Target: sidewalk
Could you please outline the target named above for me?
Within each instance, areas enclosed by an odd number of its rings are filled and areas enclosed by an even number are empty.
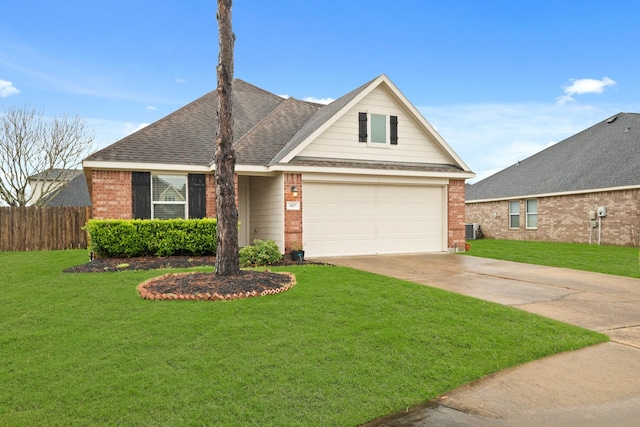
[[[436,400],[406,413],[396,414],[371,422],[368,426],[600,426],[621,426],[640,425],[640,280],[573,270],[524,264],[451,254],[423,254],[415,255],[326,258],[321,261],[399,278],[514,307],[607,334],[612,342],[553,356],[500,372],[455,390]]]

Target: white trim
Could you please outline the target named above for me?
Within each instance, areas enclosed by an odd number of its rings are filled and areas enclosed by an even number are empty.
[[[371,184],[388,184],[405,185],[428,186],[439,186],[446,187],[449,183],[448,179],[425,177],[391,177],[375,175],[358,175],[338,174],[302,173],[302,183],[320,183],[324,182],[329,183],[348,183]]]
[[[335,174],[370,175],[372,174],[384,176],[411,176],[424,178],[433,177],[438,178],[461,179],[471,179],[476,175],[468,172],[444,172],[422,171],[414,171],[390,169],[343,168],[310,166],[292,166],[279,164],[272,167],[272,170],[293,173],[318,173]]]
[[[83,168],[89,168],[107,170],[123,170],[138,171],[142,170],[146,171],[150,170],[161,171],[169,171],[186,173],[193,172],[205,173],[213,171],[209,166],[194,165],[174,164],[152,163],[128,162],[95,161],[84,160],[82,164]]]
[[[499,198],[469,200],[465,201],[466,204],[470,204],[492,202],[519,199],[529,199],[551,197],[570,195],[575,195],[590,194],[606,192],[640,189],[640,185],[634,185],[630,186],[610,187],[607,188],[571,191],[552,193],[531,194],[519,196],[516,195],[507,197]]]

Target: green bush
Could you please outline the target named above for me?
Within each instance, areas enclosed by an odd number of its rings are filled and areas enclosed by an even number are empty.
[[[260,266],[271,265],[279,262],[282,258],[282,254],[276,243],[272,240],[263,241],[255,238],[253,246],[247,246],[240,249],[239,253],[240,267]]]
[[[214,255],[216,251],[216,219],[206,219],[176,220],[90,220],[84,228],[89,236],[89,250],[101,257],[120,257],[190,255]]]

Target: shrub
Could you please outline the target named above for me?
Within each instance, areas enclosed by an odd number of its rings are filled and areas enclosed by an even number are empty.
[[[176,220],[90,220],[84,228],[89,236],[89,250],[101,257],[117,257],[191,255],[213,255],[216,251],[216,219],[206,219]]]
[[[255,238],[253,246],[247,246],[240,249],[239,254],[240,266],[242,267],[271,265],[278,262],[282,259],[282,254],[276,243],[272,240],[263,241]]]

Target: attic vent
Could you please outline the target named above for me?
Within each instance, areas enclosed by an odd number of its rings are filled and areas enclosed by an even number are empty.
[[[609,124],[614,122],[618,117],[616,116],[615,116],[611,117],[611,118],[607,120],[607,124],[608,122]]]

